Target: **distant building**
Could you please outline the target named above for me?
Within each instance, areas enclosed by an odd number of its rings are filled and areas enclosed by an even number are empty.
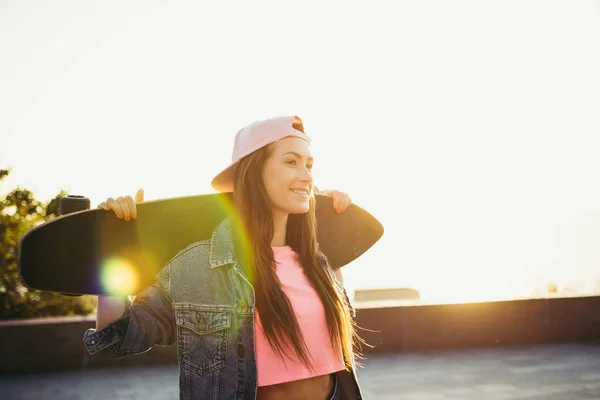
[[[377,289],[365,289],[355,290],[354,295],[354,301],[359,302],[374,301],[405,300],[416,301],[420,300],[420,294],[418,290],[409,288],[379,288]]]

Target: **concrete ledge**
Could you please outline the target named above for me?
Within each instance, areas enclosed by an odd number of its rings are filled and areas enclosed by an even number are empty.
[[[87,329],[95,327],[95,316],[87,317],[73,317],[41,318],[21,320],[0,321],[0,374],[46,372],[86,368],[177,363],[176,347],[156,347],[144,354],[119,360],[107,359],[99,355],[91,356],[83,344],[83,334]]]
[[[407,351],[452,348],[487,347],[524,344],[594,341],[600,340],[600,297],[582,297],[576,298],[542,299],[481,303],[367,308],[357,309],[357,324],[363,328],[380,332],[359,331],[362,337],[375,348],[364,347],[362,353]],[[157,364],[173,364],[177,362],[177,347],[156,347],[144,354],[120,360],[106,359],[99,355],[90,356],[83,344],[82,338],[85,331],[95,326],[95,317],[69,317],[0,321],[0,374],[43,372],[86,368]]]
[[[600,340],[600,297],[570,297],[568,298],[536,299],[493,302],[361,309],[357,312],[357,323],[364,328],[382,332],[380,333],[360,331],[363,338],[376,348],[364,348],[365,352],[385,352],[515,345],[589,341]]]

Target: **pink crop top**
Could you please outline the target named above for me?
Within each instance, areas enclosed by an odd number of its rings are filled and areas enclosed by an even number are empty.
[[[308,378],[340,371],[345,368],[342,351],[334,352],[329,337],[323,305],[318,295],[305,276],[297,255],[288,245],[283,247],[272,247],[275,260],[277,264],[276,273],[281,281],[282,289],[289,299],[291,304],[295,311],[297,319],[309,352],[315,372],[305,367],[292,348],[287,353],[283,360],[272,350],[265,336],[257,310],[255,314],[255,344],[258,379],[258,386],[264,386]]]

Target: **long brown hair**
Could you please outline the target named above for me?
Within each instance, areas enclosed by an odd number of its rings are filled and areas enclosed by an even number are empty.
[[[246,234],[249,238],[243,246],[238,236],[236,248],[241,266],[250,278],[255,290],[256,307],[267,339],[271,347],[282,360],[286,349],[290,344],[306,368],[312,368],[308,350],[291,304],[288,298],[281,288],[281,283],[275,272],[275,263],[271,243],[274,233],[272,209],[262,177],[262,169],[272,150],[272,145],[262,148],[243,158],[237,168],[233,198]],[[326,260],[320,256],[317,242],[315,208],[314,196],[309,199],[310,204],[309,211],[303,214],[290,214],[288,218],[286,237],[287,244],[298,254],[304,273],[323,304],[332,348],[337,352],[341,346],[347,370],[353,367],[353,354],[360,355],[359,350],[356,346],[358,341],[363,342],[355,330],[355,324],[349,310],[346,297],[336,285],[327,268]],[[303,127],[295,124],[294,128],[303,131]]]

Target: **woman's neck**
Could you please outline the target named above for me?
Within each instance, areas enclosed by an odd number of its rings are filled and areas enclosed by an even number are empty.
[[[271,242],[271,246],[280,247],[287,245],[286,238],[288,215],[290,214],[279,211],[281,212],[273,212],[273,217],[274,231],[273,237]]]

